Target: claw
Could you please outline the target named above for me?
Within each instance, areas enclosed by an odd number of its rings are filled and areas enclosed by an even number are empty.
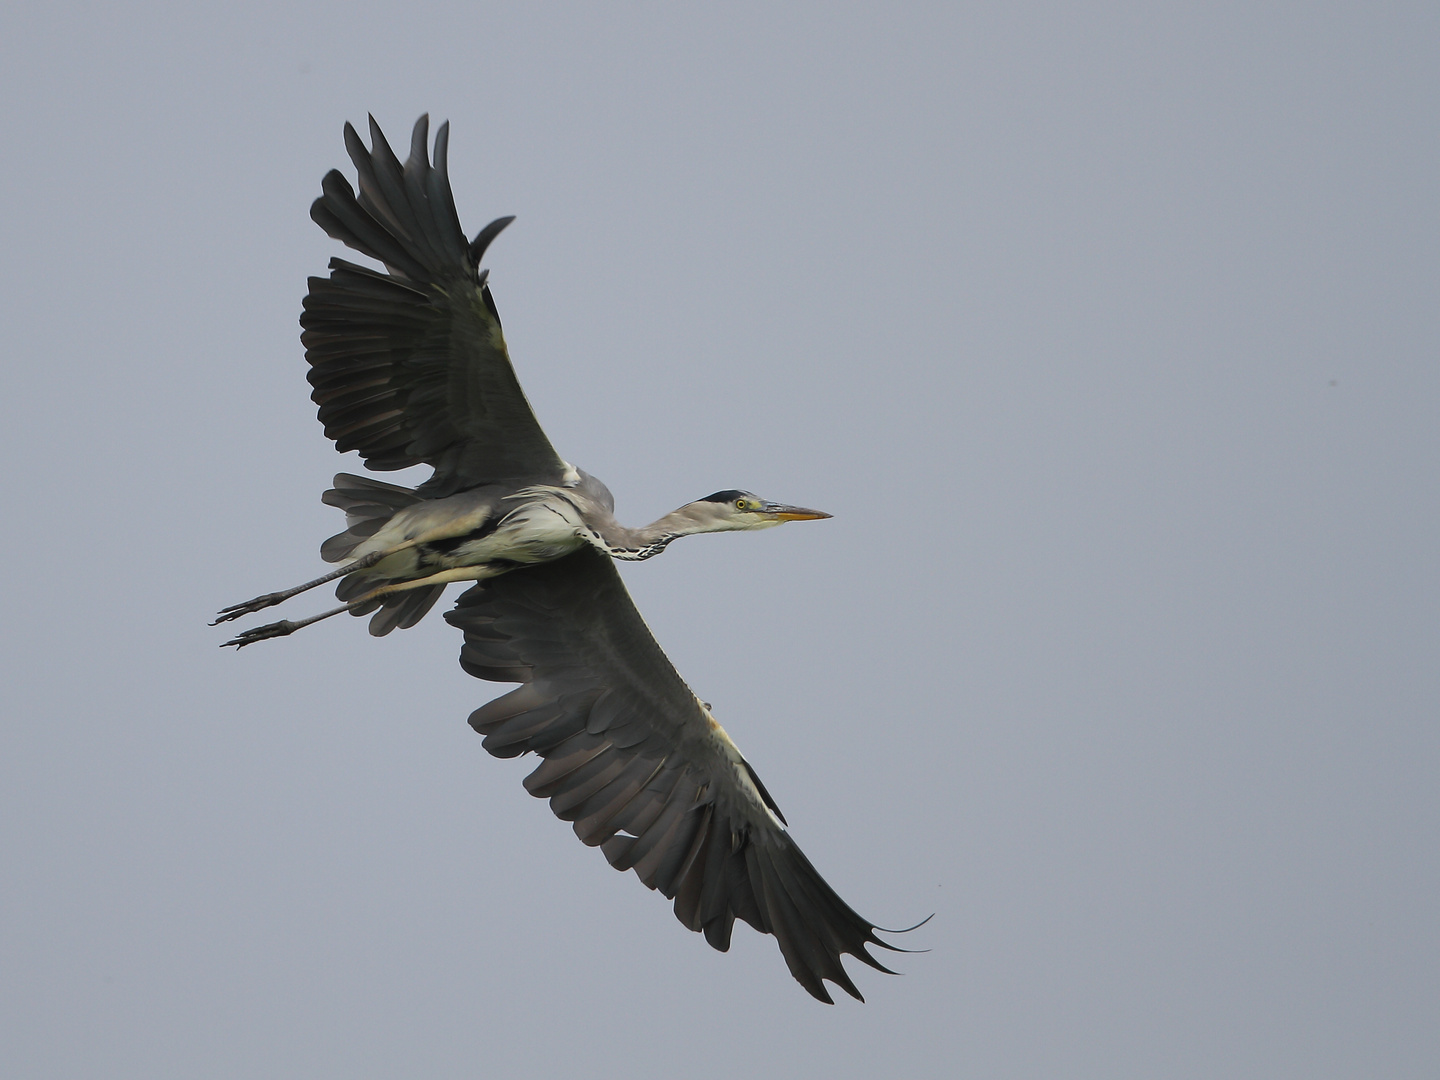
[[[231,621],[275,605],[287,598],[287,594],[277,593],[270,593],[255,598],[246,602],[221,609],[218,618],[209,625],[214,626],[227,621]]]
[[[238,649],[250,644],[260,641],[289,635],[299,628],[302,624],[284,620],[248,630],[231,640],[224,643],[221,647],[234,646]]]

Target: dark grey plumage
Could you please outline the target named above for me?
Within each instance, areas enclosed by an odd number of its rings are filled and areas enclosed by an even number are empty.
[[[545,760],[525,781],[532,796],[549,798],[556,815],[573,823],[578,838],[602,851],[616,869],[633,869],[646,885],[673,899],[677,919],[722,951],[727,949],[736,917],[776,937],[791,972],[816,998],[831,1001],[820,980],[829,979],[857,998],[861,996],[839,961],[845,952],[884,972],[865,946],[891,947],[828,886],[782,827],[737,782],[725,737],[704,705],[690,691],[649,633],[610,559],[586,548],[560,560],[512,572],[468,590],[445,619],[466,632],[460,665],[477,678],[525,684],[475,711],[469,719],[491,753],[506,758],[533,751]]]
[[[840,959],[845,953],[885,972],[867,946],[893,949],[829,887],[790,838],[778,808],[734,743],[677,674],[641,620],[611,560],[652,558],[679,536],[754,528],[829,516],[729,488],[681,507],[648,526],[630,529],[616,521],[608,488],[558,456],[536,420],[514,375],[480,257],[511,218],[496,219],[469,243],[460,229],[446,173],[447,124],[437,131],[433,165],[427,156],[428,120],[415,125],[409,159],[401,165],[372,118],[370,150],[347,123],[344,139],[359,176],[358,195],[338,171],[327,174],[311,216],[333,237],[386,265],[385,273],[333,258],[329,278],[311,278],[301,323],[318,416],[339,451],[357,450],[371,470],[392,470],[427,462],[435,472],[418,490],[342,473],[323,500],[346,511],[347,529],[322,545],[322,557],[340,568],[301,586],[225,608],[217,623],[254,613],[335,578],[341,606],[300,622],[284,621],[246,631],[226,644],[244,647],[343,612],[372,615],[371,634],[383,634],[418,623],[452,581],[475,582],[445,619],[465,632],[462,667],[477,678],[523,685],[475,711],[469,720],[496,757],[534,753],[543,759],[524,784],[611,862],[673,900],[677,918],[721,951],[728,949],[735,918],[775,936],[791,973],[813,996],[830,1003],[825,980],[860,998]]]
[[[386,265],[389,275],[333,258],[329,278],[311,277],[301,322],[315,404],[326,432],[340,451],[357,450],[371,470],[396,470],[425,462],[436,470],[419,492],[435,498],[481,484],[524,476],[558,483],[564,465],[535,419],[510,363],[493,299],[477,265],[487,245],[513,218],[497,219],[469,245],[461,231],[446,170],[447,123],[437,133],[433,168],[427,156],[428,117],[415,125],[409,159],[402,167],[372,117],[370,151],[347,123],[344,141],[359,174],[359,196],[339,171],[327,173],[310,215],[330,236]]]

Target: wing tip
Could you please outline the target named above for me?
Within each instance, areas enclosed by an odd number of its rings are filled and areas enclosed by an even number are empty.
[[[516,219],[514,214],[494,219],[480,231],[469,245],[468,252],[472,265],[478,267],[488,247],[500,233]]]

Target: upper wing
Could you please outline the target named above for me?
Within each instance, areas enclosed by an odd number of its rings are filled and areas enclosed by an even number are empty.
[[[421,491],[435,498],[497,479],[560,476],[566,467],[537,423],[510,364],[495,305],[478,265],[487,245],[513,218],[497,219],[468,244],[459,225],[447,173],[448,122],[437,130],[433,168],[427,154],[428,116],[415,124],[409,158],[402,167],[373,118],[369,121],[373,148],[368,150],[348,122],[344,139],[359,176],[359,197],[339,171],[327,173],[310,215],[330,236],[385,264],[388,274],[332,258],[329,278],[311,277],[300,325],[320,420],[340,451],[359,450],[368,468],[388,471],[426,462],[437,470]]]
[[[445,618],[466,633],[460,664],[475,677],[526,684],[476,710],[469,719],[491,753],[506,758],[532,750],[545,760],[524,781],[531,794],[550,799],[552,808],[587,845],[599,845],[614,868],[633,868],[644,883],[673,899],[677,918],[722,951],[728,948],[735,917],[775,936],[792,974],[811,994],[829,1004],[824,978],[860,999],[839,958],[845,952],[884,972],[865,945],[894,948],[875,937],[876,927],[843,903],[790,838],[776,807],[736,748],[682,680],[653,639],[609,558],[588,547],[559,560],[510,572],[469,589]]]

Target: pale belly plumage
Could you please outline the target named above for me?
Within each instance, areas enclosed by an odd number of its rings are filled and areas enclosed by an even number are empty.
[[[585,546],[589,535],[574,504],[556,489],[538,488],[525,490],[498,502],[483,492],[467,492],[421,504],[398,513],[353,552],[355,559],[404,544],[411,544],[361,572],[371,581],[400,582],[442,576],[446,581],[483,580],[521,565],[552,561]]]

